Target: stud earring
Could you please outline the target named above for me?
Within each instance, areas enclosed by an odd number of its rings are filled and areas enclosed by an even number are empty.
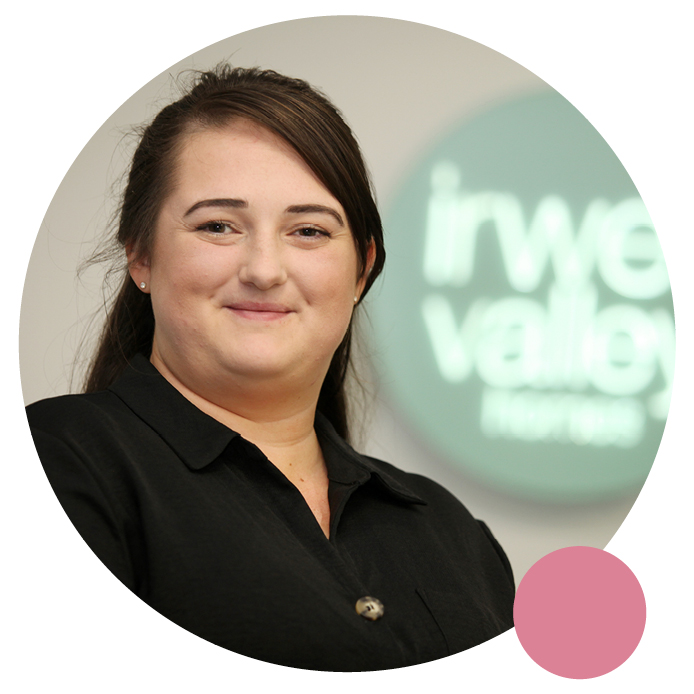
[[[357,303],[358,302],[358,298],[356,295],[354,298],[354,303]]]
[[[143,280],[143,282],[141,282],[139,286],[140,286],[140,288],[144,290],[146,288],[146,284]]]

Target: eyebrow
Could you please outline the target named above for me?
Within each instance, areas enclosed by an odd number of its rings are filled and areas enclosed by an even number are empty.
[[[334,209],[328,206],[317,204],[304,204],[302,205],[293,205],[288,207],[285,211],[288,213],[294,213],[298,214],[313,213],[328,214],[334,217],[340,226],[344,226],[344,222],[342,216]]]
[[[242,208],[248,208],[248,202],[242,199],[235,199],[222,198],[218,199],[209,199],[198,201],[184,213],[184,217],[188,216],[198,209],[208,207],[219,207]]]
[[[345,226],[343,218],[338,211],[328,206],[317,204],[298,204],[287,207],[285,213],[296,214],[317,213],[330,215],[337,221],[340,226]],[[186,211],[184,217],[188,216],[198,209],[202,208],[211,207],[248,208],[248,202],[242,199],[224,198],[202,200],[197,202]]]

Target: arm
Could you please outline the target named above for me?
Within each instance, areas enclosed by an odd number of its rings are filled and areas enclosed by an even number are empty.
[[[127,518],[112,494],[106,492],[107,485],[99,476],[96,470],[65,442],[50,434],[33,429],[32,433],[39,457],[51,485],[66,513],[86,543],[111,572],[129,588],[135,592],[135,575],[127,541]]]

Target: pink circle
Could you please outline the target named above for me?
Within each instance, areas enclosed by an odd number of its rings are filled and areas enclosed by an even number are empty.
[[[624,563],[608,552],[591,547],[575,546],[554,551],[536,562],[524,576],[518,588],[514,605],[514,618],[517,635],[524,649],[537,664],[550,672],[566,678],[583,679],[597,677],[612,671],[628,659],[638,645],[645,627],[646,607],[644,595],[638,580]]]

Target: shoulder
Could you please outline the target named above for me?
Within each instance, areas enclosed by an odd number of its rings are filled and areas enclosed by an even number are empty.
[[[435,505],[437,511],[448,510],[465,516],[474,521],[472,516],[462,502],[442,485],[426,476],[419,474],[407,472],[389,463],[373,457],[363,455],[361,456],[376,473],[390,479],[394,480],[420,498],[428,505]]]
[[[85,461],[102,461],[106,458],[111,461],[120,458],[128,459],[129,441],[136,437],[143,423],[114,392],[104,391],[96,393],[65,395],[38,401],[28,406],[26,412],[30,430],[40,458],[44,466],[56,458],[75,457]]]
[[[132,483],[137,477],[138,447],[143,438],[140,432],[142,423],[117,395],[107,390],[95,393],[60,396],[39,401],[30,405],[26,409],[30,430],[40,462],[56,494],[75,524],[75,518],[88,516],[84,506],[100,509],[101,514],[110,518],[123,515],[122,508],[130,505]]]
[[[505,552],[484,521],[475,518],[458,498],[439,483],[423,475],[406,472],[391,464],[369,456],[361,456],[376,473],[395,481],[421,499],[425,504],[423,511],[428,517],[430,522],[438,528],[442,536],[448,536],[456,546],[464,545],[476,555],[492,555],[501,565],[512,586],[514,581],[512,568]]]
[[[132,490],[131,453],[122,442],[128,440],[124,434],[131,425],[124,405],[115,394],[105,391],[100,393],[61,396],[39,401],[28,406],[26,412],[38,457],[49,482],[68,517],[90,547],[106,566],[133,591],[137,586],[130,554],[131,547],[137,547],[137,501]]]
[[[91,430],[95,426],[106,429],[116,421],[128,418],[128,409],[120,399],[113,393],[109,391],[102,391],[97,393],[64,395],[38,401],[27,406],[26,412],[30,427],[34,431],[41,431],[48,434],[63,435],[71,431],[82,430]]]

